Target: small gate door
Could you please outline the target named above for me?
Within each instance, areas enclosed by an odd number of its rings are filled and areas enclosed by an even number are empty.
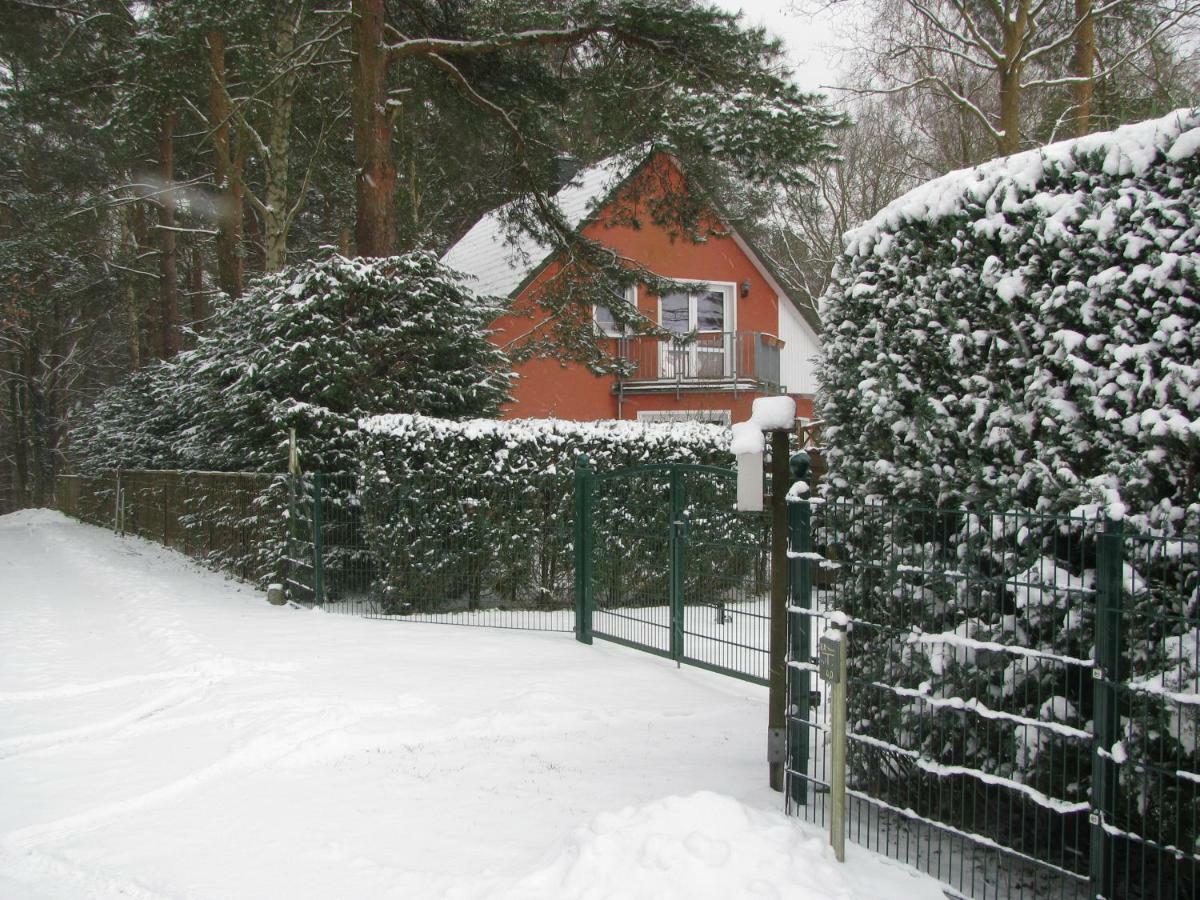
[[[577,607],[580,633],[763,684],[767,683],[769,638],[770,555],[769,520],[766,515],[735,512],[736,473],[730,469],[688,464],[658,464],[594,473],[583,464],[576,476]]]

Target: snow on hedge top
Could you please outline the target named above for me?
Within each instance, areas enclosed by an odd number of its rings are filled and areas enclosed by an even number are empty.
[[[466,286],[478,296],[509,297],[546,258],[554,248],[514,225],[511,216],[516,202],[501,206],[485,215],[442,257],[443,264],[467,276]],[[632,172],[645,157],[634,153],[614,156],[582,170],[553,198],[570,227],[577,229]]]
[[[1174,163],[1200,152],[1200,110],[1184,108],[1173,112],[1159,119],[1130,124],[1111,131],[1065,141],[991,161],[977,167],[952,172],[919,186],[891,203],[865,223],[845,234],[845,253],[854,257],[872,253],[885,233],[895,230],[906,222],[930,222],[962,211],[966,202],[983,203],[1003,181],[1010,183],[1020,190],[1032,192],[1052,170],[1064,174],[1078,169],[1082,158],[1103,154],[1103,173],[1114,176],[1142,176],[1162,152]],[[1046,209],[1049,215],[1057,209]]]
[[[669,444],[692,443],[727,447],[729,439],[729,430],[722,426],[696,422],[647,423],[627,420],[579,421],[552,419],[524,419],[500,420],[479,418],[459,421],[409,414],[385,414],[362,419],[359,424],[362,431],[375,436],[408,437],[417,431],[444,437],[458,436],[470,441],[499,438],[513,445],[525,443],[554,444],[569,441],[598,442],[614,444],[629,443],[644,446],[658,442]]]

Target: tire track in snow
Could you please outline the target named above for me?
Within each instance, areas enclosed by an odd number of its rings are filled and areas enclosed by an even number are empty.
[[[131,685],[178,679],[195,675],[194,671],[186,669],[172,671],[125,676],[83,684],[66,684],[51,688],[6,692],[0,692],[0,703],[18,703],[59,699],[71,699],[90,694],[127,687]]]
[[[49,732],[21,735],[0,740],[0,760],[6,760],[33,752],[43,751],[103,736],[112,736],[128,726],[190,702],[200,699],[211,686],[213,681],[198,685],[194,684],[176,688],[162,693],[120,715],[104,720],[70,728]]]
[[[24,852],[98,828],[109,822],[186,794],[198,788],[240,773],[273,765],[311,742],[319,740],[327,735],[339,733],[377,711],[371,710],[344,709],[334,713],[326,709],[319,721],[300,723],[289,730],[258,736],[212,763],[154,789],[51,821],[18,829],[0,837],[0,852],[11,854]]]

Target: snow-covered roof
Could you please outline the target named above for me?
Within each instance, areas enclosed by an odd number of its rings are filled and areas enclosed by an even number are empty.
[[[486,214],[441,257],[445,265],[467,276],[467,286],[479,296],[510,297],[546,260],[554,249],[523,230],[513,228],[509,218],[513,204],[506,204]],[[645,159],[645,154],[636,152],[611,157],[581,171],[553,197],[570,227],[577,228],[599,209],[618,186],[624,182]]]
[[[1077,157],[1099,153],[1104,155],[1103,170],[1110,175],[1142,175],[1161,151],[1174,161],[1200,152],[1200,110],[1180,109],[1161,118],[1123,126],[1115,130],[1065,141],[991,161],[976,167],[952,172],[921,185],[892,202],[864,224],[845,233],[845,247],[848,254],[858,256],[870,253],[883,233],[896,230],[903,222],[932,222],[961,211],[966,201],[982,202],[992,194],[1001,182],[1009,182],[1020,190],[1033,191],[1049,171],[1069,172],[1077,168]]]
[[[515,225],[510,219],[514,204],[510,202],[486,214],[442,256],[442,263],[466,276],[466,287],[478,296],[511,297],[547,262],[554,248]],[[580,171],[553,197],[569,226],[577,229],[602,208],[613,194],[653,155],[651,145],[644,146],[610,157]],[[820,320],[814,308],[798,304],[784,288],[767,260],[728,220],[715,198],[707,197],[719,217],[724,220],[732,238],[760,272],[780,298],[792,304],[816,334],[820,332]]]

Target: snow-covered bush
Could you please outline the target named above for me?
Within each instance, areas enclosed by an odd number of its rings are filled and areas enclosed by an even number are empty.
[[[72,436],[73,453],[81,470],[128,467],[277,471],[285,469],[288,428],[296,428],[307,471],[350,472],[356,464],[357,419],[375,413],[400,410],[446,417],[494,415],[507,394],[509,367],[502,353],[486,340],[486,329],[498,311],[477,303],[431,255],[418,253],[388,259],[366,260],[338,257],[302,263],[261,278],[240,299],[220,298],[208,330],[198,338],[195,348],[134,375],[101,397]]]
[[[503,354],[488,342],[486,329],[497,313],[463,292],[456,280],[429,254],[414,254],[389,259],[355,260],[337,257],[302,263],[258,280],[242,298],[219,298],[212,321],[193,349],[139,371],[101,396],[72,434],[72,456],[84,472],[122,468],[284,472],[289,428],[296,428],[304,470],[349,473],[357,467],[359,417],[377,412],[403,410],[448,417],[494,415],[507,394],[509,367]],[[281,478],[256,507],[227,515],[244,516],[247,527],[262,529],[256,509],[276,509],[284,502],[285,483]],[[348,504],[349,481],[330,481],[329,503]],[[281,545],[263,551],[282,558]],[[335,558],[341,549],[329,543]]]
[[[675,462],[729,465],[728,429],[696,423],[575,422],[556,420],[475,420],[456,422],[414,415],[384,415],[361,422],[364,452],[360,479],[368,541],[374,553],[385,606],[391,612],[424,611],[423,603],[442,609],[460,600],[464,609],[490,605],[552,608],[570,606],[573,574],[573,481],[576,458],[585,453],[597,472],[642,464]],[[637,527],[662,518],[662,529],[623,548],[625,560],[645,560],[645,568],[632,563],[623,571],[626,579],[661,577],[668,564],[664,554],[668,500],[664,492],[630,491],[624,482],[619,497],[613,496],[613,515],[618,504],[627,524],[609,532],[613,540],[640,533]],[[732,517],[732,499],[723,503]]]
[[[833,493],[925,500],[947,505],[1003,502],[1062,512],[1090,503],[1127,513],[1136,527],[1200,532],[1200,182],[1200,112],[1180,111],[1164,118],[1009,157],[935,180],[894,202],[864,226],[846,235],[846,250],[821,308],[825,327],[821,401]]]
[[[845,567],[838,587],[866,645],[850,662],[858,679],[880,688],[856,695],[851,718],[881,751],[859,756],[857,777],[897,803],[974,831],[973,796],[991,797],[993,837],[1029,833],[1029,821],[1078,812],[1089,796],[1093,685],[1088,675],[1096,644],[1097,519],[1120,516],[1126,530],[1154,536],[1125,539],[1121,679],[1136,684],[1183,684],[1192,674],[1169,652],[1196,630],[1200,554],[1193,536],[1200,528],[1200,113],[1182,110],[1168,117],[1010,157],[933,181],[898,200],[846,238],[846,249],[823,304],[822,406],[829,467],[824,498],[845,500],[825,514]],[[1137,765],[1200,771],[1192,734],[1195,706],[1174,707],[1146,690],[1120,702],[1128,765],[1121,769],[1122,791],[1146,794]],[[1196,826],[1194,803],[1181,780],[1155,786],[1152,801],[1122,806],[1119,826],[1150,837]],[[1074,842],[1086,853],[1086,834]]]

